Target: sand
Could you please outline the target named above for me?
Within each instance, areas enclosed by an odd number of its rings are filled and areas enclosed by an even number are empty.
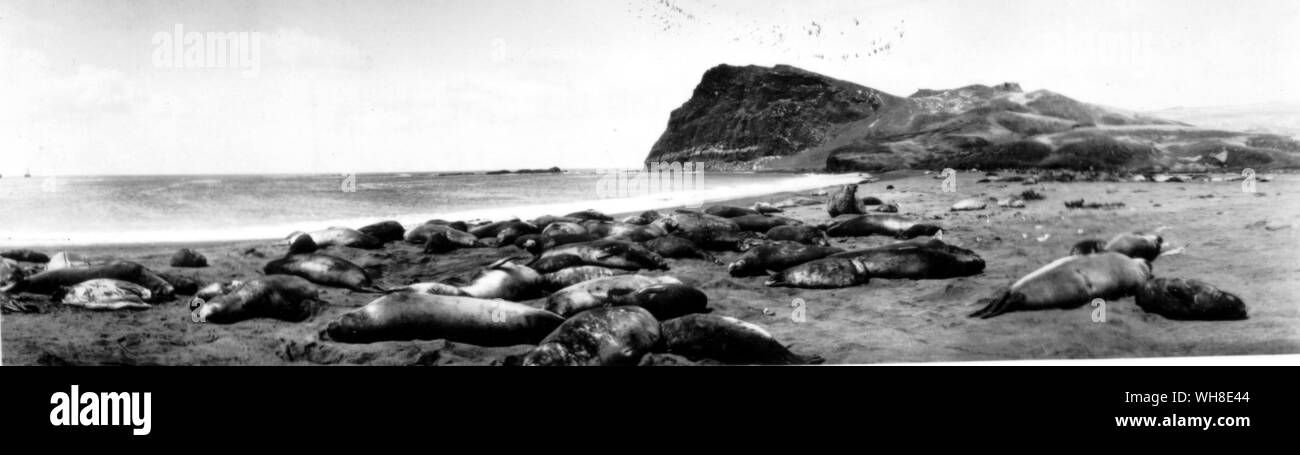
[[[1296,255],[1300,232],[1300,176],[1284,175],[1257,185],[1261,195],[1243,193],[1235,182],[1175,183],[973,183],[983,175],[963,173],[955,193],[940,193],[939,180],[912,172],[885,176],[879,182],[860,185],[859,196],[874,196],[900,205],[900,214],[945,226],[944,241],[976,251],[988,264],[981,275],[947,280],[873,280],[862,286],[827,291],[764,287],[764,277],[731,278],[724,267],[693,259],[669,260],[671,270],[645,274],[674,276],[705,291],[716,314],[732,316],[763,326],[798,353],[821,355],[829,364],[854,363],[1139,357],[1300,353],[1300,261]],[[525,353],[530,347],[486,348],[443,340],[362,344],[321,342],[316,333],[344,312],[373,300],[377,296],[323,287],[330,308],[307,322],[293,323],[263,319],[225,325],[191,323],[185,298],[139,311],[97,312],[51,303],[29,294],[23,299],[42,308],[41,314],[5,314],[0,322],[4,365],[128,364],[200,365],[333,364],[391,365],[500,364],[507,356]],[[1090,238],[1106,239],[1120,232],[1162,228],[1168,249],[1185,248],[1181,254],[1163,256],[1153,264],[1156,276],[1198,278],[1241,296],[1249,306],[1249,319],[1240,321],[1175,321],[1141,311],[1130,297],[1108,302],[1105,322],[1093,322],[1093,307],[1010,313],[983,321],[965,317],[997,289],[1067,253],[1075,242]],[[218,243],[78,247],[64,249],[79,254],[129,259],[161,271],[174,271],[204,281],[256,278],[267,261],[283,254],[286,248],[273,240]],[[513,247],[462,250],[443,255],[424,255],[416,245],[392,243],[382,250],[331,248],[330,252],[381,274],[380,284],[394,286],[420,281],[464,281],[480,267],[506,255],[529,256]],[[950,204],[969,197],[1004,197],[1031,188],[1047,196],[1021,209],[990,207],[983,211],[949,212]],[[167,264],[172,253],[185,246],[208,256],[210,267],[176,270]],[[1062,203],[1081,198],[1091,202],[1124,202],[1125,208],[1109,210],[1067,210]],[[827,221],[823,205],[789,209],[784,215],[812,223]],[[834,240],[833,245],[852,249],[892,243],[894,238],[866,237]],[[729,202],[737,205],[758,200],[775,201],[809,192],[775,194]],[[797,298],[804,301],[807,320],[793,321],[791,302]],[[740,253],[722,253],[719,258],[730,263]],[[524,302],[539,307],[544,299]]]

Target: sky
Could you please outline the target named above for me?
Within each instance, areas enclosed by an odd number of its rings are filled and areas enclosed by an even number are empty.
[[[1300,1],[1113,1],[943,0],[899,1],[523,0],[501,1],[227,1],[7,0],[0,4],[0,174],[9,177],[30,168],[33,175],[414,172],[492,169],[637,167],[664,129],[671,111],[686,101],[705,70],[719,64],[758,65],[790,64],[905,97],[918,89],[1018,81],[1025,90],[1047,89],[1089,102],[1143,112],[1182,106],[1219,106],[1300,101]],[[235,68],[207,66],[203,46],[188,47],[185,33],[244,33],[249,51]]]

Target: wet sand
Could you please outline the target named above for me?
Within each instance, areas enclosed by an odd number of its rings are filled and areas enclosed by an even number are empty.
[[[943,241],[976,251],[988,264],[981,275],[947,280],[873,280],[862,286],[830,290],[768,288],[763,277],[731,278],[724,267],[695,259],[669,260],[671,270],[645,273],[673,275],[707,293],[713,312],[760,324],[798,353],[821,355],[829,363],[856,363],[1140,357],[1300,353],[1300,199],[1300,176],[1284,175],[1257,185],[1261,196],[1242,192],[1239,182],[1169,183],[975,183],[983,174],[962,174],[955,193],[941,193],[938,179],[913,173],[883,177],[879,182],[859,185],[858,197],[873,196],[900,205],[900,215],[943,225]],[[507,356],[525,353],[530,346],[487,348],[441,340],[352,344],[319,341],[316,333],[341,314],[378,296],[322,287],[330,307],[309,321],[298,323],[261,319],[226,325],[191,323],[185,298],[139,311],[98,312],[52,303],[27,294],[25,300],[42,308],[40,314],[7,314],[0,321],[4,365],[128,364],[200,365],[333,364],[393,365],[500,364]],[[1240,321],[1175,321],[1141,311],[1130,297],[1108,302],[1106,322],[1092,322],[1093,307],[1010,313],[987,320],[967,318],[979,299],[1069,252],[1073,243],[1090,238],[1106,239],[1124,231],[1161,229],[1168,249],[1185,248],[1181,254],[1163,256],[1154,263],[1154,275],[1202,279],[1242,297],[1249,307],[1249,319]],[[221,243],[75,247],[61,249],[73,253],[131,260],[160,271],[177,272],[203,282],[257,277],[266,262],[283,254],[287,247],[271,240]],[[395,241],[381,250],[334,248],[326,250],[379,274],[379,284],[390,287],[421,281],[464,282],[479,268],[507,255],[530,256],[514,247],[466,249],[443,255],[424,255],[418,246]],[[1031,188],[1047,196],[1020,209],[991,207],[983,211],[949,212],[949,206],[960,199],[1010,196]],[[206,255],[211,266],[197,269],[170,268],[170,255],[182,246]],[[782,215],[813,223],[828,221],[824,204],[789,209]],[[879,236],[832,240],[833,245],[853,250],[897,241]],[[1067,210],[1063,202],[1082,198],[1089,202],[1124,202],[1123,209]],[[810,194],[802,191],[725,202],[734,205]],[[797,323],[790,316],[795,297],[805,301],[807,320]],[[740,253],[720,253],[719,259],[732,262]],[[525,302],[540,307],[544,298]],[[52,256],[59,249],[39,248]]]

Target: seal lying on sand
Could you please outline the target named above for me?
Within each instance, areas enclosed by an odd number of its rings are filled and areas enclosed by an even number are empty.
[[[770,271],[781,271],[800,264],[819,259],[838,253],[845,252],[842,248],[817,246],[788,241],[779,241],[752,247],[736,261],[728,265],[728,271],[732,277],[758,276],[766,274]]]
[[[857,184],[848,184],[843,186],[840,190],[833,193],[827,203],[827,211],[830,217],[835,217],[842,214],[861,214],[865,213],[864,207],[856,196]]]
[[[678,209],[662,218],[651,223],[653,225],[659,225],[669,232],[675,232],[682,233],[705,229],[736,231],[741,228],[731,219],[684,209]]]
[[[822,363],[823,359],[817,356],[802,356],[792,353],[769,333],[756,325],[726,316],[694,314],[664,321],[660,325],[663,345],[667,352],[683,356],[693,360],[710,359],[733,364],[765,364],[769,365],[812,364]]]
[[[325,230],[306,232],[319,247],[342,246],[364,249],[375,249],[380,248],[384,245],[380,240],[357,230],[344,227],[330,227]],[[293,232],[285,239],[291,241],[296,236],[304,232]]]
[[[566,321],[523,358],[522,365],[528,366],[631,365],[635,365],[660,342],[660,330],[658,321],[646,310],[635,306],[622,306],[618,307],[600,308],[584,312]]]
[[[608,302],[614,306],[631,305],[643,308],[650,312],[656,319],[665,320],[695,313],[705,313],[709,311],[707,307],[708,299],[704,293],[695,288],[688,285],[675,283],[653,285],[630,291],[626,289],[614,289],[609,292]]]
[[[639,244],[617,240],[599,240],[595,241],[562,245],[543,252],[540,258],[544,259],[551,256],[570,254],[582,258],[585,264],[630,270],[647,269],[667,269],[667,265],[662,257]]]
[[[606,277],[629,274],[629,271],[596,266],[579,265],[565,268],[542,275],[543,289],[552,292],[584,282]]]
[[[268,275],[292,275],[304,278],[314,283],[327,286],[344,288],[360,292],[386,292],[374,285],[365,270],[355,264],[343,259],[331,255],[313,253],[309,254],[290,255],[267,263],[264,267],[264,272]]]
[[[43,263],[47,263],[51,260],[46,254],[27,249],[12,249],[8,250],[0,251],[0,258],[6,258],[21,262]]]
[[[300,277],[285,275],[272,275],[250,280],[229,292],[206,301],[196,296],[190,303],[192,321],[227,324],[255,318],[270,318],[293,322],[299,322],[310,318],[319,308],[319,291],[314,285]]]
[[[439,232],[444,233],[446,238],[452,243],[458,246],[466,248],[473,247],[477,238],[471,234],[467,232],[446,224],[427,223],[416,227],[406,232],[404,236],[405,241],[412,244],[423,245],[427,244],[431,235]]]
[[[581,234],[558,234],[553,236],[537,235],[524,235],[516,239],[515,246],[519,248],[527,251],[537,256],[545,251],[560,245],[589,242],[602,239],[588,233]]]
[[[740,230],[760,233],[764,233],[775,227],[800,225],[803,222],[789,218],[766,215],[759,215],[747,215],[731,218],[731,220],[737,224]]]
[[[972,313],[970,317],[990,318],[1010,311],[1046,309],[1051,308],[1073,308],[1085,305],[1095,298],[1112,299],[1131,295],[1151,277],[1151,267],[1147,260],[1132,258],[1113,251],[1098,254],[1079,256],[1068,256],[1057,260],[1021,278],[1008,288],[1001,291],[982,309]]]
[[[668,258],[692,258],[706,260],[716,263],[720,263],[717,258],[702,249],[689,239],[674,235],[668,235],[644,242],[643,245],[663,257]]]
[[[757,238],[757,234],[746,231],[711,228],[698,228],[687,231],[678,231],[673,234],[691,241],[703,249],[713,251],[731,251],[742,252],[748,249],[749,245]]]
[[[384,221],[372,224],[359,228],[358,231],[379,240],[382,243],[403,240],[405,233],[404,227],[396,221]]]
[[[153,299],[152,293],[142,286],[124,281],[112,279],[92,279],[67,287],[62,288],[52,296],[52,300],[64,304],[96,310],[143,309],[152,308],[148,302]]]
[[[7,289],[15,285],[23,279],[26,273],[17,261],[6,258],[0,258],[0,289]]]
[[[477,298],[486,299],[503,299],[513,301],[523,300],[539,296],[542,289],[542,277],[538,272],[531,268],[511,262],[514,258],[504,258],[487,266],[467,285],[459,287],[461,291],[466,295]]]
[[[536,344],[563,323],[564,319],[556,314],[517,303],[500,300],[488,300],[469,297],[444,296],[415,293],[396,293],[381,297],[360,308],[344,314],[337,320],[329,323],[319,336],[323,340],[351,343],[367,343],[381,341],[429,340],[438,339],[484,346],[509,346],[523,344]]]
[[[975,275],[984,272],[985,261],[971,250],[949,245],[935,239],[924,242],[900,242],[885,246],[836,254],[830,257],[857,258],[866,266],[868,275],[874,278],[941,279]]]
[[[884,235],[907,239],[923,236],[931,236],[942,230],[939,226],[917,223],[898,216],[888,215],[863,215],[835,222],[825,230],[830,237],[848,237],[878,235]]]
[[[773,227],[765,233],[765,237],[770,240],[779,241],[785,240],[811,245],[830,246],[826,233],[822,230],[814,226],[802,225],[791,226],[791,225]]]
[[[408,292],[421,293],[435,295],[462,296],[468,296],[458,287],[447,284],[436,282],[424,282],[420,283],[414,283],[395,290],[398,292]]]
[[[1117,252],[1133,258],[1141,258],[1153,263],[1159,257],[1163,246],[1163,239],[1160,235],[1137,232],[1125,233],[1117,235],[1107,242],[1095,239],[1086,240],[1076,243],[1070,253],[1076,255],[1092,254],[1102,252]]]
[[[756,215],[760,214],[758,211],[751,209],[733,206],[723,205],[714,205],[705,209],[704,213],[710,215],[726,218],[734,218],[749,215]]]
[[[773,287],[787,287],[821,289],[839,288],[853,286],[868,283],[870,276],[864,263],[858,258],[828,257],[794,266],[773,274],[765,285]]]
[[[564,216],[568,218],[574,218],[582,220],[612,221],[612,217],[598,211],[589,209],[584,211],[574,212]]]
[[[49,270],[27,277],[5,290],[12,293],[27,292],[47,295],[52,294],[62,287],[75,285],[88,280],[104,278],[125,281],[145,287],[159,300],[170,299],[174,294],[174,287],[159,275],[137,263],[124,261],[117,261],[105,265]]]
[[[635,242],[642,242],[667,235],[668,231],[666,227],[661,225],[639,225],[617,222],[592,221],[584,221],[583,225],[589,234],[602,238],[625,240]]]
[[[202,300],[207,301],[228,293],[242,286],[245,282],[236,280],[225,282],[218,282],[212,283],[198,290],[194,295],[194,297]]]
[[[528,264],[528,266],[539,273],[548,274],[558,272],[570,268],[581,266],[587,262],[581,257],[574,254],[557,254],[539,258]]]
[[[629,292],[659,284],[682,284],[678,279],[669,276],[653,277],[638,275],[617,275],[582,282],[562,289],[550,295],[545,305],[545,309],[560,315],[567,317],[589,309],[605,305],[611,304],[610,296],[611,292],[616,294],[620,291]]]
[[[1148,281],[1139,288],[1136,294],[1136,304],[1147,312],[1158,314],[1170,319],[1181,320],[1239,320],[1247,318],[1247,307],[1238,296],[1221,290],[1203,281],[1192,279],[1155,278]]]

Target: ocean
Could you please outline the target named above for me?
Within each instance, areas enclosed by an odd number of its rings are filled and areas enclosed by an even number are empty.
[[[0,247],[217,241],[282,238],[294,231],[323,229],[332,226],[358,227],[377,221],[396,220],[409,227],[437,217],[451,220],[529,218],[548,213],[560,215],[589,208],[612,213],[700,205],[713,201],[785,191],[801,190],[858,181],[858,175],[721,173],[708,173],[688,184],[652,189],[610,189],[611,174],[590,170],[568,171],[560,174],[444,175],[425,173],[358,174],[350,178],[340,175],[74,176],[24,178],[12,176],[0,177]]]

